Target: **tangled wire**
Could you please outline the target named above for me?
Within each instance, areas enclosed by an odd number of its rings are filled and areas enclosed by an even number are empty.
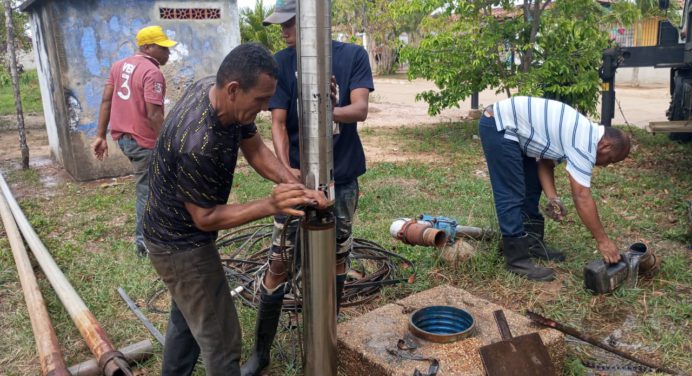
[[[400,283],[412,283],[416,274],[415,265],[409,260],[385,249],[376,243],[365,239],[354,238],[351,256],[351,268],[348,273],[342,298],[342,307],[351,307],[367,303],[377,298],[382,287]],[[256,224],[236,229],[220,236],[216,243],[231,289],[241,285],[244,289],[236,296],[245,304],[256,308],[259,301],[259,280],[268,266],[273,226],[272,224]],[[294,270],[291,290],[284,295],[283,307],[284,311],[299,311],[302,307],[300,293],[300,272]],[[148,309],[153,312],[165,313],[156,302],[167,292],[164,287],[151,295],[147,302]],[[295,260],[295,256],[289,258]]]

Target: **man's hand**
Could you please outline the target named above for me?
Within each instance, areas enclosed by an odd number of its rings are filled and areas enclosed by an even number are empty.
[[[337,107],[338,103],[338,90],[337,92],[338,87],[335,76],[332,75],[330,85],[330,95],[332,103],[332,108],[333,108]]]
[[[567,209],[562,202],[559,197],[553,197],[555,198],[550,198],[544,208],[544,214],[550,218],[554,220],[559,222],[563,220],[567,213]]]
[[[311,205],[319,209],[324,209],[333,204],[333,201],[328,201],[323,192],[315,190],[310,189],[306,189],[306,195],[312,200]]]
[[[598,243],[597,246],[599,251],[602,255],[606,263],[613,264],[619,262],[621,257],[618,251],[618,249],[614,242],[607,238],[606,240]]]
[[[296,178],[299,182],[301,178],[301,173],[300,169],[290,168],[292,167],[287,167],[289,171],[290,171],[292,175],[296,177]]]
[[[103,138],[99,137],[97,137],[95,141],[92,144],[92,149],[96,158],[100,161],[104,159],[103,158],[108,156],[108,147],[107,140]]]
[[[270,203],[273,208],[275,213],[280,213],[295,216],[303,216],[304,212],[295,208],[296,206],[313,205],[317,206],[322,205],[326,205],[326,198],[318,196],[319,192],[306,189],[302,184],[288,183],[284,183],[274,186],[270,199]]]

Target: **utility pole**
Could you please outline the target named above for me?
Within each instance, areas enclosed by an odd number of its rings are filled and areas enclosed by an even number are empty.
[[[22,159],[22,169],[29,169],[29,149],[26,140],[23,112],[19,86],[19,76],[17,68],[17,62],[15,48],[15,34],[13,22],[12,11],[10,0],[2,0],[5,12],[7,35],[7,50],[9,58],[9,63],[15,99],[17,120],[17,126],[19,134],[19,141]]]
[[[330,88],[332,72],[331,39],[331,2],[327,0],[299,0],[297,10],[297,61],[298,77],[301,179],[306,187],[322,191],[329,200],[334,200],[333,156],[333,130],[331,93]],[[308,376],[337,375],[336,348],[336,239],[335,218],[332,206],[326,209],[306,208],[300,231],[303,298],[304,345],[303,372]]]

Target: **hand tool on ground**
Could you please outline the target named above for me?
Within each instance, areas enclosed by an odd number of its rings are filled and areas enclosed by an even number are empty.
[[[626,352],[619,350],[604,343],[590,336],[583,334],[574,328],[568,327],[553,320],[542,316],[536,313],[527,310],[526,314],[529,319],[539,324],[553,328],[571,336],[615,354],[624,358],[646,366],[655,370],[671,374],[678,374],[679,372],[638,358]]]
[[[499,310],[492,312],[503,341],[484,346],[479,349],[483,365],[488,376],[511,376],[515,375],[530,376],[555,376],[556,372],[547,350],[538,334],[532,333],[516,337],[512,336],[503,311]]]
[[[127,304],[130,309],[135,315],[144,325],[160,344],[164,347],[165,339],[162,334],[151,322],[143,313],[136,304],[129,296],[122,287],[118,287],[117,291],[123,299]]]

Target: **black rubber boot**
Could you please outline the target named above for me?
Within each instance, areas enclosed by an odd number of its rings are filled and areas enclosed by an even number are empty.
[[[336,309],[337,319],[340,312],[345,283],[347,275],[343,274],[344,275],[337,275],[336,278]]]
[[[503,251],[506,261],[506,269],[510,272],[524,277],[530,280],[537,281],[550,281],[555,279],[555,274],[552,269],[534,265],[530,257],[528,249],[528,237],[526,234],[521,237],[503,237]]]
[[[565,254],[546,245],[544,241],[544,225],[545,223],[543,219],[529,219],[524,222],[524,229],[528,236],[528,244],[530,256],[544,260],[560,262],[565,261]]]
[[[255,344],[251,355],[241,368],[241,376],[257,376],[270,362],[270,351],[277,329],[281,313],[284,294],[284,286],[280,286],[277,290],[270,295],[266,293],[264,286],[261,287],[260,303],[258,311],[255,332]]]

